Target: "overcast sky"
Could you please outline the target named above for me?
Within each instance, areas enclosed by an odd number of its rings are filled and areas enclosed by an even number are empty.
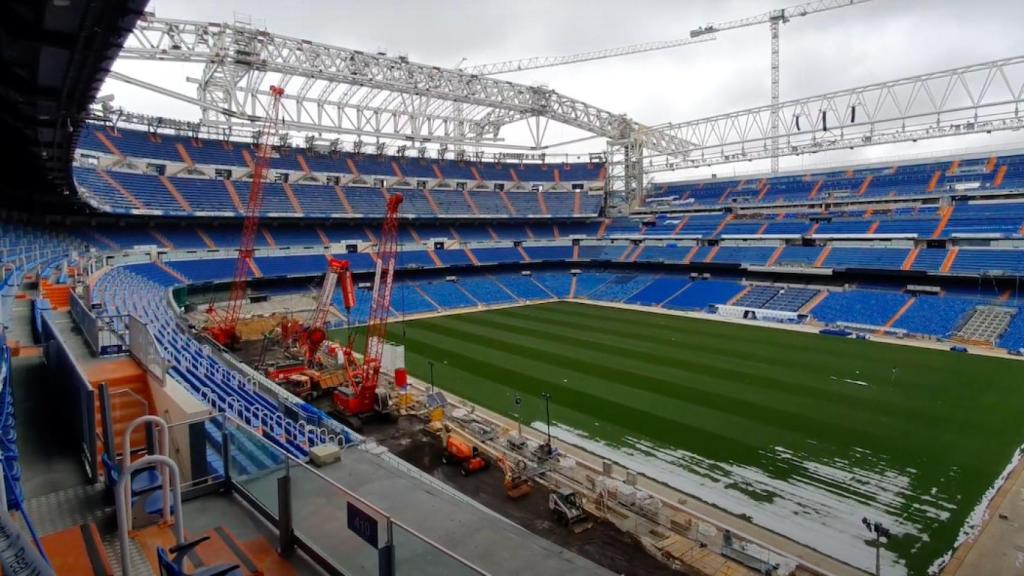
[[[228,22],[241,14],[277,33],[368,51],[382,50],[424,63],[453,66],[465,56],[468,65],[531,56],[559,55],[649,41],[682,38],[699,25],[753,16],[798,0],[525,0],[494,2],[463,0],[299,0],[270,2],[265,0],[153,0],[148,7],[162,17]],[[869,3],[795,19],[783,27],[781,37],[781,96],[783,100],[1024,53],[1024,0],[875,0]],[[687,120],[769,103],[769,38],[767,25],[722,32],[711,42],[664,51],[501,76],[517,82],[546,85],[565,94],[646,123]],[[867,158],[994,146],[1024,145],[1024,136],[1018,133],[932,141],[911,146],[869,148],[851,153],[836,152],[783,161],[783,166],[797,167]],[[199,114],[189,106],[110,80],[102,93],[115,93],[115,105],[146,113],[193,119]],[[195,89],[183,77],[197,73],[183,65],[118,62],[114,68],[193,95]],[[591,141],[582,150],[601,151],[601,146]],[[746,172],[759,165],[747,163],[735,169]]]

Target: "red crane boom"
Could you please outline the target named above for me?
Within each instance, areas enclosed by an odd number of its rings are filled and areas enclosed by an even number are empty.
[[[283,88],[271,86],[271,108],[258,135],[256,146],[257,153],[252,172],[252,179],[230,293],[224,312],[219,315],[211,301],[208,312],[213,318],[213,324],[207,331],[210,337],[223,346],[230,348],[236,348],[240,341],[237,326],[247,291],[248,276],[251,269],[262,201],[262,187],[270,167],[271,144],[277,132],[281,101],[284,92]]]
[[[348,261],[330,258],[316,306],[313,311],[304,329],[303,344],[305,348],[305,357],[307,367],[313,365],[322,345],[327,339],[327,334],[325,328],[327,318],[336,288],[340,283],[342,290],[342,302],[347,312],[354,306],[354,289],[352,276]]]
[[[381,368],[381,361],[391,307],[394,273],[396,268],[398,236],[398,214],[403,198],[400,193],[393,193],[388,197],[386,215],[377,245],[375,275],[362,364],[356,362],[351,349],[346,349],[347,386],[334,392],[334,405],[345,416],[359,416],[368,414],[378,409],[377,390]]]

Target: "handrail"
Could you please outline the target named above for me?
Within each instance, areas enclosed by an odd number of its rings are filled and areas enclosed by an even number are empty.
[[[115,488],[115,505],[118,516],[118,536],[121,554],[121,572],[123,576],[130,576],[131,572],[129,558],[129,528],[130,516],[128,507],[130,503],[130,493],[126,502],[126,491],[130,491],[130,476],[136,470],[152,466],[162,466],[166,468],[166,473],[162,475],[165,479],[169,476],[173,478],[174,511],[176,518],[174,525],[176,545],[180,545],[185,542],[184,529],[184,523],[181,517],[183,510],[182,506],[180,476],[177,464],[170,457],[159,455],[148,455],[124,468]],[[168,505],[168,494],[165,490],[164,495],[165,510]],[[166,422],[164,428],[166,433]],[[169,490],[169,486],[164,489]]]
[[[162,418],[152,415],[145,415],[137,418],[130,423],[123,432],[123,454],[121,463],[122,475],[118,482],[127,474],[131,457],[131,434],[137,426],[148,423],[156,425],[160,430],[160,435],[157,449],[157,455],[167,457],[169,453],[169,427]],[[164,499],[163,506],[163,518],[165,522],[170,522],[170,504],[168,500],[169,487],[167,475],[161,475],[161,487]],[[124,488],[128,491],[124,496],[130,501],[131,482]],[[178,489],[180,492],[180,478],[178,479]]]

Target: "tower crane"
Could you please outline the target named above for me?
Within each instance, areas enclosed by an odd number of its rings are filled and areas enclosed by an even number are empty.
[[[376,262],[369,317],[366,332],[364,352],[361,363],[355,356],[351,340],[343,351],[345,367],[345,382],[334,391],[333,402],[336,411],[345,419],[358,425],[358,419],[376,412],[386,412],[390,404],[386,393],[378,390],[382,357],[391,307],[394,273],[396,268],[398,235],[398,213],[404,197],[399,193],[392,193],[387,200],[386,215],[378,241],[375,257]]]
[[[486,76],[567,65],[674,48],[689,45],[711,41],[715,39],[711,34],[702,36],[664,41],[658,41],[635,44],[613,48],[559,56],[535,57],[509,60],[487,64],[476,65],[464,68],[460,67],[465,58],[456,67],[467,73]]]
[[[271,143],[275,141],[279,124],[279,117],[284,89],[277,86],[270,86],[271,98],[270,112],[264,117],[262,127],[258,134],[250,191],[247,203],[233,279],[226,307],[223,313],[218,312],[211,301],[207,311],[213,321],[207,332],[210,337],[219,344],[228,348],[236,348],[240,342],[237,326],[247,291],[248,272],[251,268],[262,200],[262,187],[270,165]]]
[[[771,106],[769,133],[771,165],[771,174],[777,174],[779,169],[779,125],[780,121],[778,108],[780,97],[779,83],[780,79],[780,54],[779,41],[780,25],[789,22],[791,18],[798,17],[864,3],[871,0],[818,0],[771,11],[753,17],[703,26],[691,31],[690,37],[695,39],[720,32],[763,24],[769,24],[771,39]]]

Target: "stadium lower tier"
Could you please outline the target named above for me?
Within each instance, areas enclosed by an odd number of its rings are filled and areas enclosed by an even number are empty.
[[[980,344],[984,342],[1019,352],[1024,345],[1024,315],[1018,293],[1002,282],[998,290],[979,280],[977,291],[951,286],[934,292],[892,284],[833,285],[754,281],[723,270],[701,275],[629,262],[627,250],[639,252],[647,248],[629,243],[614,270],[603,264],[573,263],[574,246],[513,246],[459,249],[465,260],[433,271],[413,270],[409,258],[438,263],[424,250],[403,252],[404,267],[396,285],[392,311],[396,318],[564,299],[642,306],[646,309],[715,314],[727,317],[814,323],[864,332],[922,336]],[[93,277],[88,302],[95,313],[113,321],[129,314],[145,323],[167,373],[212,408],[236,414],[280,449],[300,459],[306,459],[309,448],[347,431],[327,428],[327,416],[300,402],[284,411],[278,399],[256,390],[228,360],[193,337],[183,325],[171,297],[176,287],[229,280],[234,267],[231,258],[149,261],[145,251],[125,254],[104,254],[108,267]],[[326,262],[322,253],[299,256],[259,256],[252,273],[265,279],[256,289],[266,289],[272,298],[300,286],[306,291]],[[65,236],[39,237],[30,229],[11,227],[10,232],[33,239],[59,255],[44,274],[40,266],[34,272],[56,282],[68,266],[86,266],[74,253],[91,249]],[[349,319],[353,325],[365,321],[370,296],[361,287]],[[530,249],[561,264],[538,267],[522,266]],[[361,275],[370,269],[370,256],[364,252],[349,255]],[[300,426],[286,419],[297,410],[320,425]],[[335,301],[334,327],[345,324],[340,301]],[[726,247],[712,246],[705,257],[711,260]],[[475,262],[494,261],[494,267],[480,268]],[[296,279],[268,280],[278,274]],[[592,246],[595,250],[607,251],[611,246]],[[181,304],[180,291],[173,300]],[[198,287],[216,290],[222,286]]]
[[[492,273],[469,269],[455,269],[414,279],[399,279],[393,296],[392,315],[399,317],[562,299],[575,299],[651,307],[666,310],[699,312],[794,323],[811,322],[872,332],[970,341],[981,344],[993,344],[1014,351],[1024,346],[1024,314],[1020,314],[1020,293],[1007,292],[951,290],[934,294],[902,290],[897,286],[851,287],[751,282],[729,275],[708,277],[668,272],[590,270],[571,272],[567,270],[521,271],[503,267]],[[192,272],[193,265],[203,265],[203,282],[227,281],[234,263],[224,259],[216,263],[209,261],[183,261],[160,265],[154,263],[130,264],[118,269],[166,289],[186,284],[173,270]],[[366,323],[371,299],[368,287],[357,288],[356,307],[346,315],[340,297],[336,294],[333,327]],[[1006,321],[994,332],[973,339],[961,332],[977,314],[998,309]],[[116,301],[99,299],[105,308],[119,309]],[[368,262],[356,271],[370,271]],[[270,294],[282,291],[271,287]],[[307,291],[304,286],[292,290]]]

